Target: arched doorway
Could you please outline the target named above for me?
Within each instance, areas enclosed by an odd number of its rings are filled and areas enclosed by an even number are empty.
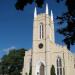
[[[41,62],[40,69],[40,75],[45,75],[44,66],[43,62],[42,64]]]
[[[35,75],[45,75],[45,65],[44,61],[38,61],[36,65],[36,68]]]

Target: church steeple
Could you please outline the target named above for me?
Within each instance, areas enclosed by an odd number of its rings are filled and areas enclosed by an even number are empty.
[[[35,6],[34,14],[34,18],[38,17],[37,16],[37,11]]]
[[[48,4],[46,2],[46,13],[48,16]]]

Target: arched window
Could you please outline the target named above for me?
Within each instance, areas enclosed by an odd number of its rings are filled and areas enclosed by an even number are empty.
[[[41,21],[40,26],[40,39],[44,38],[43,37],[43,23]]]
[[[62,62],[60,57],[58,57],[57,60],[57,75],[62,75],[62,68],[63,70],[62,66]]]

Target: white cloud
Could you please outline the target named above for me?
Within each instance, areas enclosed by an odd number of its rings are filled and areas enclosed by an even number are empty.
[[[10,51],[14,49],[16,49],[16,47],[12,46],[11,47],[1,50],[0,52],[5,52],[3,53],[8,54],[9,52]]]

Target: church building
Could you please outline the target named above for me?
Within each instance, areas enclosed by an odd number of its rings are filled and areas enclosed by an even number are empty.
[[[29,75],[30,71],[31,71],[32,74],[30,75],[51,75],[51,69],[53,65],[55,69],[55,74],[58,75],[75,75],[75,56],[72,52],[68,50],[66,46],[62,46],[58,44],[55,43],[54,27],[54,23],[52,10],[51,9],[51,13],[49,16],[48,5],[47,3],[46,6],[46,12],[44,13],[37,14],[37,10],[35,6],[34,14],[33,29],[33,40],[32,49],[29,50],[25,52],[24,61],[23,69],[22,71],[22,75]]]

